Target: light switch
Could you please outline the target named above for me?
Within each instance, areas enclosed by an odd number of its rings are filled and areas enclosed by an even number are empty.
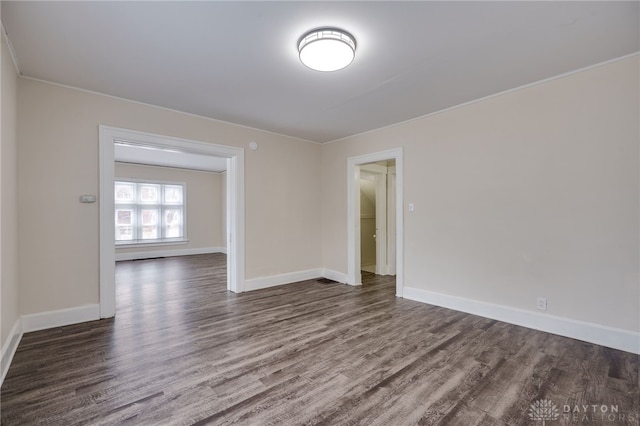
[[[414,212],[414,203],[410,203],[408,204],[409,212]]]

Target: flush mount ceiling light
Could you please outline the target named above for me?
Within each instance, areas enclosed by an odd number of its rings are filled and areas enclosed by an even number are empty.
[[[319,71],[335,71],[347,67],[353,60],[355,55],[356,43],[354,37],[346,31],[334,28],[323,28],[313,30],[303,35],[300,39],[298,43],[299,56],[302,63],[309,68]]]

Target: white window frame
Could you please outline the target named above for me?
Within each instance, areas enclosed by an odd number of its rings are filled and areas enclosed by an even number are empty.
[[[188,243],[187,232],[187,186],[186,182],[163,181],[148,179],[120,178],[116,177],[114,180],[114,190],[117,183],[132,183],[136,185],[135,198],[135,202],[131,203],[119,203],[114,199],[114,225],[117,227],[115,220],[116,211],[120,208],[131,208],[134,212],[134,216],[132,225],[132,229],[134,239],[130,240],[115,240],[115,233],[114,238],[116,247],[127,247],[152,246],[176,244],[184,244]],[[159,230],[161,237],[157,239],[140,239],[141,231],[141,208],[153,206],[158,208],[160,213],[160,221]],[[180,206],[182,210],[182,237],[170,238],[164,237],[164,211],[172,206]],[[139,186],[144,184],[155,185],[160,185],[160,202],[151,204],[142,202],[139,195]],[[164,185],[182,187],[182,204],[165,204],[164,199]]]

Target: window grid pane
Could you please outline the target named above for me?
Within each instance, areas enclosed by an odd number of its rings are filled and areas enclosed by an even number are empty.
[[[115,213],[115,241],[122,243],[140,243],[161,242],[167,240],[177,240],[185,238],[184,207],[184,185],[121,181],[116,181],[114,185],[116,206]]]
[[[139,184],[139,191],[140,197],[139,202],[142,204],[160,204],[160,191],[161,185],[145,184]]]
[[[183,231],[182,208],[166,208],[164,212],[164,238],[183,238]]]
[[[116,204],[126,203],[128,204],[136,202],[136,184],[129,182],[115,182],[115,193],[114,200]]]
[[[180,185],[164,185],[164,204],[179,205],[183,205],[183,187]]]
[[[128,206],[127,208],[117,208],[115,214],[116,235],[115,236],[116,241],[130,241],[135,239],[135,221],[135,207]]]
[[[159,230],[159,209],[155,208],[143,208],[139,210],[141,215],[140,219],[141,227],[142,228],[141,239],[146,240],[153,240],[160,239]]]

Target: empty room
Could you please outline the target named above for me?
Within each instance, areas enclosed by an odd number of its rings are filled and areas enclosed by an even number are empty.
[[[443,2],[435,1],[216,1],[80,2],[3,0],[0,5],[1,34],[0,183],[0,421],[2,425],[455,425],[638,425],[640,420],[640,1]]]

